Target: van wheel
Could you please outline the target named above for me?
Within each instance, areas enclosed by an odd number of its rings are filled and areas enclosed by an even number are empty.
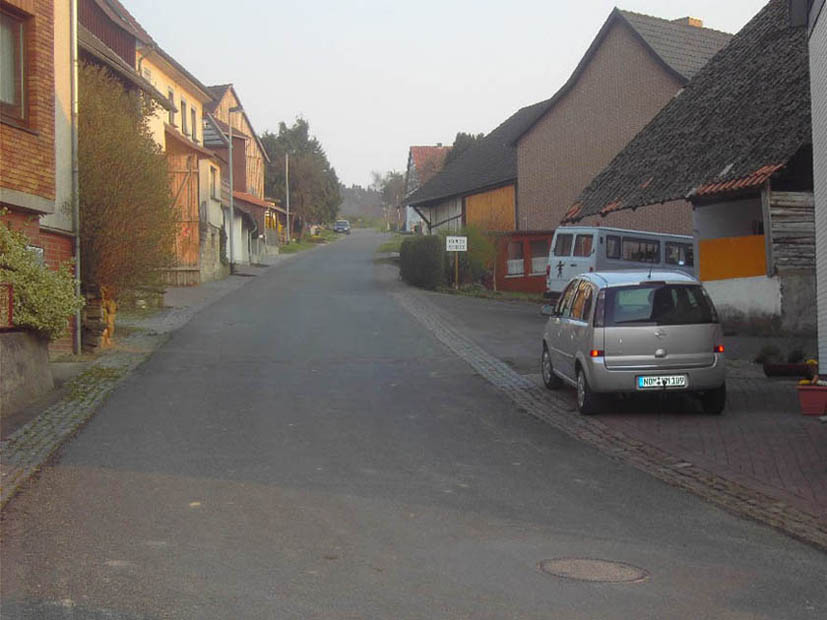
[[[599,396],[592,391],[589,385],[584,371],[580,367],[577,370],[577,404],[579,412],[583,415],[591,415],[597,413],[600,405]]]
[[[555,390],[560,388],[564,382],[554,373],[549,351],[544,342],[541,360],[541,371],[544,384],[550,390]]]
[[[721,414],[725,408],[726,402],[726,384],[724,383],[718,388],[704,392],[701,396],[702,407],[705,413],[715,415]]]

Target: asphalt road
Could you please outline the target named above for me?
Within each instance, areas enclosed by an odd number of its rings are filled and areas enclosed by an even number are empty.
[[[339,242],[319,248],[270,271],[200,313],[119,388],[53,465],[9,504],[2,517],[2,619],[273,618],[820,618],[827,616],[827,556],[761,525],[738,519],[630,467],[623,466],[526,415],[432,337],[388,293],[401,287],[389,266],[374,261],[379,235],[358,231]],[[596,558],[645,568],[645,579],[629,583],[589,582],[550,576],[537,568],[544,559],[573,557]]]

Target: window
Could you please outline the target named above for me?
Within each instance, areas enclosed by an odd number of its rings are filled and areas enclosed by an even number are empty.
[[[713,306],[702,287],[695,285],[674,285],[658,283],[651,284],[607,289],[605,326],[614,326],[626,324],[683,325],[716,323],[718,319]]]
[[[567,317],[569,314],[571,303],[579,287],[580,280],[574,280],[568,285],[561,295],[556,307],[556,314],[561,317]]]
[[[175,126],[175,108],[174,93],[172,89],[168,89],[168,97],[170,105],[169,115],[168,120],[170,125]]]
[[[545,274],[546,268],[548,264],[548,254],[549,244],[548,240],[535,240],[530,243],[532,262],[532,275],[540,275]]]
[[[213,167],[210,167],[210,195],[214,200],[219,198],[217,191],[217,169]]]
[[[26,20],[18,15],[0,10],[0,110],[3,116],[13,120],[23,121],[26,117],[26,98],[27,76],[25,40],[25,30]]]
[[[593,288],[588,282],[584,280],[580,284],[573,300],[570,314],[572,319],[579,320],[587,320],[591,310],[593,295]]]
[[[513,241],[508,243],[507,276],[523,276],[525,272],[523,246],[523,241]]]
[[[694,266],[694,249],[692,244],[675,242],[665,242],[665,262],[670,265],[687,266]]]
[[[621,237],[613,235],[606,236],[606,258],[613,259],[620,259],[621,255]]]
[[[188,135],[188,129],[187,124],[188,120],[187,115],[187,105],[184,99],[182,97],[181,102],[181,130],[184,135]]]
[[[660,262],[660,242],[651,240],[624,237],[622,241],[622,260],[638,262],[655,263]]]
[[[574,247],[574,257],[586,257],[591,256],[593,244],[593,234],[578,234],[576,237]]]
[[[191,122],[192,140],[198,143],[197,120],[197,113],[194,107],[190,109],[191,118]]]
[[[570,256],[571,252],[573,234],[558,234],[556,240],[553,255],[556,256]]]

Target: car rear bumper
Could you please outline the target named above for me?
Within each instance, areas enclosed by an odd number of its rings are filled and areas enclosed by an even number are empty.
[[[589,358],[586,363],[590,388],[595,392],[606,393],[646,393],[659,391],[653,389],[641,390],[637,389],[637,377],[642,376],[687,375],[687,387],[675,388],[667,388],[667,391],[704,391],[717,388],[724,384],[726,377],[726,364],[723,356],[716,354],[714,365],[700,368],[675,368],[655,370],[611,369],[606,367],[603,358]]]

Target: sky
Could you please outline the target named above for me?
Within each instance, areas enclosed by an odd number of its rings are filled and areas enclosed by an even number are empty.
[[[669,19],[690,16],[703,19],[705,27],[735,33],[765,5],[767,0],[419,0],[412,2],[369,0],[177,0],[121,0],[158,44],[206,85],[233,83],[257,132],[277,131],[280,122],[292,123],[299,115],[307,120],[344,185],[371,183],[371,171],[405,170],[409,145],[451,144],[458,131],[488,133],[519,108],[549,98],[564,84],[616,4],[619,8]]]

